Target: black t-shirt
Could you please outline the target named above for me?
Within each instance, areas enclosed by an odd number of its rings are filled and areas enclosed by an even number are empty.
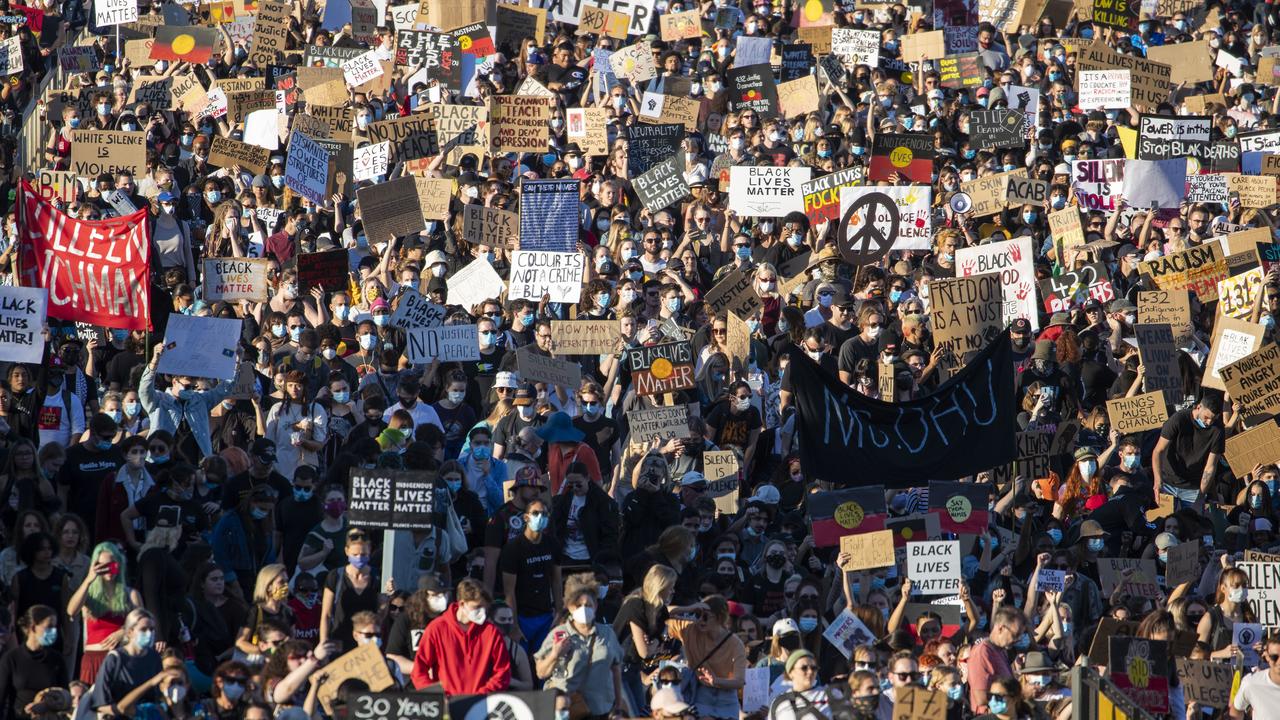
[[[549,535],[543,534],[539,542],[535,544],[522,534],[503,546],[499,559],[499,568],[503,574],[509,573],[516,576],[516,598],[520,615],[527,617],[549,614],[554,611],[551,587],[552,580],[551,573],[553,567],[559,564],[561,548],[558,542]]]
[[[484,545],[488,547],[502,548],[524,530],[523,510],[519,508],[512,502],[508,501],[490,518],[485,530]]]
[[[1161,430],[1160,437],[1169,441],[1169,446],[1162,463],[1162,482],[1184,489],[1199,489],[1207,457],[1211,453],[1223,454],[1224,450],[1224,429],[1216,421],[1207,428],[1202,428],[1192,419],[1191,408],[1177,412],[1167,420]]]
[[[753,613],[758,617],[766,617],[783,608],[785,599],[784,592],[784,586],[788,576],[785,572],[780,575],[779,579],[776,583],[769,581],[765,573],[749,575],[742,590],[741,597],[743,601],[750,603],[753,607]]]
[[[378,608],[380,581],[376,572],[371,571],[367,585],[363,591],[357,590],[346,574],[346,567],[342,566],[330,571],[325,578],[324,587],[334,594],[333,601],[335,624],[329,637],[342,646],[344,652],[354,649],[356,645],[352,632],[353,628],[352,617],[362,611],[376,612]]]
[[[465,441],[467,432],[476,424],[477,417],[473,408],[464,402],[452,409],[445,408],[440,402],[431,405],[439,417],[445,432],[445,449],[446,457],[454,458],[458,456]]]
[[[707,425],[716,429],[715,437],[711,438],[714,443],[722,449],[732,446],[745,452],[752,432],[761,428],[763,424],[758,410],[754,406],[739,414],[730,411],[727,403],[718,403],[706,420]]]
[[[319,492],[314,492],[309,500],[298,502],[291,491],[278,500],[275,509],[276,516],[275,523],[277,530],[282,531],[282,553],[281,560],[291,571],[298,560],[300,551],[306,538],[312,529],[320,523],[323,517],[322,499]]]
[[[138,353],[128,352],[119,352],[108,361],[106,367],[106,382],[110,385],[114,384],[121,390],[135,386],[134,377],[134,369],[142,364],[145,360],[144,356]]]
[[[508,453],[512,450],[519,435],[520,431],[528,427],[538,428],[545,424],[545,417],[535,413],[527,422],[521,417],[518,409],[499,420],[494,429],[492,441],[495,446],[501,444]]]
[[[221,500],[223,509],[228,510],[236,508],[242,498],[257,486],[265,483],[275,489],[281,497],[293,491],[288,480],[273,468],[267,478],[263,480],[255,478],[247,471],[230,478],[224,486]]]
[[[195,499],[180,501],[171,497],[168,492],[156,488],[136,502],[135,506],[143,518],[148,530],[157,526],[159,519],[171,519],[176,514],[181,525],[184,540],[191,542],[198,540],[198,534],[209,529],[209,519],[199,501]]]
[[[648,615],[643,598],[633,594],[624,600],[613,622],[614,632],[624,651],[625,662],[633,664],[641,661],[635,646],[630,626],[633,622],[641,627],[647,637],[651,640],[661,637],[665,628],[668,612],[665,605],[659,607],[655,615],[655,620],[651,625],[648,621]]]
[[[617,421],[602,414],[594,421],[589,420],[584,416],[574,417],[573,422],[574,427],[584,432],[583,442],[590,446],[597,456],[598,464],[602,471],[610,467],[610,451],[619,438],[619,431]]]
[[[104,479],[115,474],[124,463],[124,457],[117,446],[101,452],[92,451],[84,444],[77,444],[67,449],[65,462],[57,475],[58,484],[68,487],[67,500],[68,509],[78,515],[88,523],[92,535],[97,507],[99,490]]]

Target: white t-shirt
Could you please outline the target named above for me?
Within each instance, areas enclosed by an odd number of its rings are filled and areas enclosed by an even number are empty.
[[[79,437],[85,430],[85,423],[83,405],[74,392],[69,394],[71,408],[64,407],[64,393],[60,390],[48,394],[43,405],[37,412],[37,422],[41,447],[51,442],[58,442],[64,446],[68,445],[71,437]]]
[[[1270,679],[1268,670],[1258,670],[1243,679],[1233,701],[1234,708],[1240,711],[1253,710],[1253,720],[1280,720],[1280,685]]]
[[[435,410],[428,404],[418,399],[412,409],[406,409],[399,401],[384,411],[383,421],[388,423],[395,411],[405,409],[412,417],[415,428],[427,424],[432,424],[444,431],[443,424]]]
[[[573,560],[582,561],[591,560],[579,522],[580,512],[585,505],[585,496],[580,497],[575,495],[571,501],[567,526],[567,534],[564,551],[565,556]]]

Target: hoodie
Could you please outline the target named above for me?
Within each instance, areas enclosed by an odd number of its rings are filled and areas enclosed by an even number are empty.
[[[420,689],[439,682],[447,695],[487,694],[508,689],[511,676],[510,655],[505,645],[501,631],[491,623],[462,625],[457,618],[459,604],[455,602],[442,614],[428,624],[418,646],[411,675],[415,688]]]

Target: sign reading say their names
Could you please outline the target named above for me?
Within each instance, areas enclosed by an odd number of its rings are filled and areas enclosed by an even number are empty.
[[[906,546],[907,562],[907,576],[911,581],[913,593],[924,595],[949,595],[959,593],[961,585],[961,557],[959,540],[944,541],[908,542]]]

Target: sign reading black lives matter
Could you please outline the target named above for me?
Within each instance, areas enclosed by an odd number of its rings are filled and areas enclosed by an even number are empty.
[[[350,471],[350,497],[348,509],[348,522],[352,527],[400,530],[428,530],[434,527],[432,515],[434,507],[435,474],[423,471],[408,471],[360,468]]]
[[[1023,131],[1024,114],[1003,108],[988,110],[976,110],[970,113],[970,125],[971,141],[977,148],[985,150],[990,149],[1023,148],[1026,143]]]
[[[671,157],[655,165],[648,171],[635,179],[635,190],[646,209],[651,213],[655,213],[686,197],[690,189],[677,165],[676,158]]]
[[[1200,158],[1206,156],[1210,147],[1211,117],[1179,117],[1143,114],[1140,118],[1136,150],[1137,160],[1163,160],[1188,157]]]

